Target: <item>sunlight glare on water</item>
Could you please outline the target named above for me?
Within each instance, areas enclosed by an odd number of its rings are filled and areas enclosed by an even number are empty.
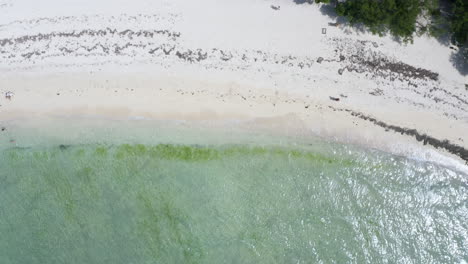
[[[3,148],[0,153],[0,263],[462,263],[468,259],[468,179],[466,174],[439,165],[331,143],[305,145],[277,144],[202,144],[176,143],[130,144],[106,142],[63,145],[47,144]]]

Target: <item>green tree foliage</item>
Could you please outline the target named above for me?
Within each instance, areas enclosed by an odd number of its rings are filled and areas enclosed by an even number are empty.
[[[453,39],[461,45],[467,44],[468,40],[468,0],[452,0],[453,4],[452,9],[452,15],[450,19],[450,28],[453,33]]]
[[[452,42],[460,47],[459,51],[454,55],[454,61],[462,61],[455,64],[459,65],[463,65],[459,68],[466,69],[466,63],[468,60],[468,0],[332,0],[315,0],[316,3],[331,3],[336,4],[335,9],[337,15],[345,17],[352,24],[362,24],[368,28],[372,33],[382,35],[388,32],[406,42],[412,42],[415,32],[419,35],[426,34],[439,38],[447,34],[452,35]]]
[[[348,1],[338,3],[336,7],[336,11],[338,15],[346,17],[351,24],[361,23],[367,26],[375,34],[383,35],[385,32],[389,31],[394,35],[401,38],[405,41],[411,41],[413,34],[416,30],[416,20],[421,11],[421,0],[349,0]]]
[[[451,10],[442,14],[439,4],[439,0],[347,0],[336,3],[336,11],[338,15],[346,17],[351,24],[357,24],[361,23],[366,26],[375,34],[383,35],[388,32],[406,41],[412,41],[413,33],[428,33],[436,37],[440,36],[447,33],[451,33],[454,41],[460,45],[466,45],[468,41],[468,0],[448,0],[451,4]],[[421,16],[427,18],[432,22],[426,24],[419,24],[417,19]],[[316,0],[316,2],[326,3],[330,1],[324,0]]]

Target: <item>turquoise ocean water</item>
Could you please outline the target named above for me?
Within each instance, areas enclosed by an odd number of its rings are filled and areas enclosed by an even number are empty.
[[[102,124],[97,121],[86,129],[79,123],[42,124],[44,128],[11,126],[0,137],[0,263],[464,263],[468,262],[468,175],[451,168],[376,151],[313,139],[299,139],[235,131],[225,133],[214,130],[192,129],[180,124],[169,126],[144,122],[113,122]]]

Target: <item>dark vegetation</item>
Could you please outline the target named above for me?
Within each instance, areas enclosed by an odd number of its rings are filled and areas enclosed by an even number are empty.
[[[437,37],[443,34],[451,33],[453,37],[453,42],[461,45],[466,44],[468,35],[468,1],[464,0],[351,0],[343,1],[321,0],[314,0],[318,3],[328,3],[333,5],[337,14],[346,18],[352,24],[363,24],[368,27],[371,32],[382,35],[388,32],[405,41],[411,41],[413,34],[429,33]]]
[[[453,33],[454,40],[461,44],[467,44],[468,38],[468,1],[464,0],[451,0],[453,4],[451,15],[449,19],[450,23],[450,28]]]
[[[446,44],[453,44],[459,47],[459,51],[457,56],[465,68],[468,57],[468,0],[344,0],[315,0],[315,2],[328,4],[333,8],[337,15],[345,18],[351,25],[365,25],[372,33],[382,35],[389,33],[398,39],[404,42],[412,42],[414,35],[428,34],[435,37]]]

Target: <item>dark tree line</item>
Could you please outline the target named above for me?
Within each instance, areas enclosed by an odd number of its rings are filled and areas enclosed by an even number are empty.
[[[314,0],[318,2],[334,4],[336,13],[340,16],[345,17],[352,24],[363,24],[368,27],[370,31],[376,34],[382,35],[388,32],[405,41],[411,41],[414,34],[419,34],[428,33],[435,36],[439,36],[447,33],[452,35],[452,41],[460,46],[466,45],[468,41],[468,0],[345,0],[347,1]]]
[[[452,0],[453,4],[450,21],[450,27],[453,34],[454,39],[460,44],[468,44],[468,0]]]

